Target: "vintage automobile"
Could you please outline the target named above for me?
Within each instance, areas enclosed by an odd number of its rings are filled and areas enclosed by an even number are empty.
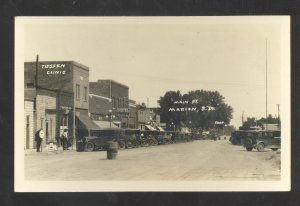
[[[156,131],[142,131],[141,134],[139,141],[141,146],[145,147],[150,146],[154,146],[158,145],[158,142],[156,138]]]
[[[135,148],[140,146],[140,142],[138,140],[140,139],[141,131],[137,129],[127,129],[125,130],[124,131],[125,147],[126,148]]]
[[[229,141],[234,145],[241,145],[241,141],[242,137],[245,132],[246,131],[240,130],[236,130],[238,131],[233,131],[231,134]]]
[[[155,136],[158,143],[159,144],[168,144],[173,143],[172,136],[172,134],[166,131],[158,131],[156,135]]]
[[[262,130],[260,131],[245,131],[243,136],[242,137],[242,143],[244,147],[245,147],[247,151],[251,151],[254,149],[253,148],[258,150],[259,152],[264,151],[265,148],[269,148],[275,151],[281,148],[281,132],[277,130]]]
[[[102,130],[91,130],[89,135],[85,136],[81,138],[77,141],[77,151],[86,151],[88,152],[96,150],[106,150],[108,145],[108,142],[115,141],[113,142],[118,142],[119,148],[120,149],[124,149],[125,147],[125,141],[123,131],[119,129],[104,129]]]

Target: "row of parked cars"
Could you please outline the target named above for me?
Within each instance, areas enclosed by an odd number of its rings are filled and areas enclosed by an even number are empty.
[[[234,145],[241,145],[246,148],[247,151],[253,151],[251,150],[255,149],[258,151],[264,151],[265,148],[269,148],[275,151],[281,148],[281,131],[277,130],[239,130],[233,132],[230,138],[230,142]]]
[[[172,131],[143,131],[136,129],[103,129],[101,130],[93,130],[89,131],[89,134],[81,137],[77,140],[77,151],[88,151],[86,152],[97,150],[106,150],[107,148],[108,142],[115,141],[113,142],[118,142],[119,149],[142,147],[153,146],[161,144],[170,144],[178,142],[184,142],[189,141],[197,137],[190,134],[188,134]]]

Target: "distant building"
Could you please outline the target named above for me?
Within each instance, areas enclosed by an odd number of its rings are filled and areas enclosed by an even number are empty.
[[[91,82],[89,83],[90,89],[90,94],[108,98],[112,100],[111,101],[110,110],[108,107],[102,108],[104,109],[108,109],[107,113],[113,117],[113,123],[117,125],[122,128],[128,128],[129,126],[129,87],[121,83],[117,82],[113,80],[99,80],[96,82]],[[101,115],[100,111],[98,114],[94,113],[92,114],[95,115]],[[94,109],[90,108],[90,110],[96,111]],[[102,114],[106,112],[101,110]]]
[[[129,99],[129,118],[128,127],[131,129],[136,129],[138,128],[137,121],[137,106],[136,101],[132,100]]]
[[[146,125],[150,125],[151,121],[151,111],[149,107],[148,109],[145,105],[141,104],[143,105],[137,105],[137,128],[141,130],[145,130],[147,129]]]

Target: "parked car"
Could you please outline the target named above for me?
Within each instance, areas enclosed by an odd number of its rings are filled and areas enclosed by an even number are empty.
[[[158,145],[158,142],[156,138],[157,132],[158,131],[142,131],[140,138],[140,142],[141,146],[147,147],[148,146],[154,146]]]
[[[125,141],[125,148],[135,148],[140,146],[140,142],[139,141],[141,133],[141,131],[137,129],[127,129],[124,131],[125,139],[124,137]]]
[[[88,152],[96,150],[106,150],[108,145],[108,142],[115,141],[113,142],[118,142],[119,148],[120,149],[126,148],[125,147],[125,142],[124,131],[123,131],[119,129],[105,129],[101,130],[92,130],[88,136],[85,136],[81,138],[77,141],[77,151],[88,151]]]
[[[234,145],[241,145],[241,139],[243,135],[245,132],[246,131],[240,130],[236,130],[238,131],[233,131],[231,134],[229,141]]]
[[[168,144],[173,143],[172,136],[173,135],[166,131],[158,131],[156,135],[155,136],[158,143],[159,144]]]
[[[264,151],[265,148],[269,148],[275,151],[281,148],[281,132],[276,130],[262,130],[260,131],[249,131],[245,132],[242,138],[242,142],[243,146],[248,150],[246,151],[251,151],[256,148],[259,152]]]

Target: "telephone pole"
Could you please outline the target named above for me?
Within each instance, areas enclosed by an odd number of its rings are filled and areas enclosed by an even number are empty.
[[[278,110],[278,125],[280,129],[280,104],[277,104]]]

